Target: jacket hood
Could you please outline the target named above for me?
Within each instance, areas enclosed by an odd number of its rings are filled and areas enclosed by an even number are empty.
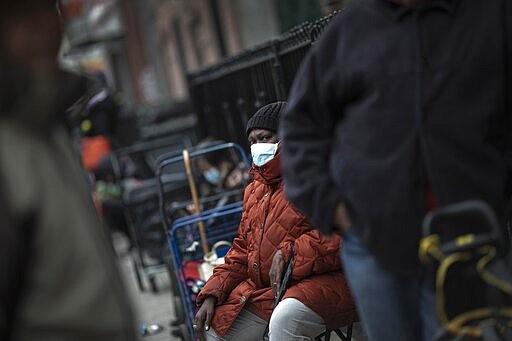
[[[279,144],[274,158],[262,166],[256,166],[253,164],[250,170],[250,174],[253,176],[254,180],[267,184],[269,184],[281,181],[282,173],[281,171],[280,156],[281,145]]]

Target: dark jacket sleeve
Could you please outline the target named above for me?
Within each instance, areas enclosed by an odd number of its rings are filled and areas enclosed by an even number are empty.
[[[9,212],[7,201],[0,190],[0,340],[9,340],[16,313],[17,306],[23,287],[25,268],[27,264],[30,235],[29,233],[32,219],[28,218],[24,220],[14,219],[12,212]]]
[[[505,87],[507,103],[506,104],[508,118],[506,131],[508,132],[505,142],[505,155],[508,167],[508,174],[507,193],[509,201],[511,200],[512,196],[512,5],[509,0],[504,2],[505,8],[503,17],[505,28],[505,37],[506,71],[506,80]],[[512,214],[509,208],[509,218]],[[512,206],[511,202],[508,207]]]
[[[282,143],[282,163],[285,182],[285,193],[288,199],[308,217],[314,226],[324,233],[331,233],[335,207],[343,198],[334,185],[329,174],[330,152],[332,148],[336,148],[333,144],[333,131],[337,122],[342,116],[342,104],[346,96],[343,75],[337,60],[337,44],[339,40],[340,20],[332,23],[317,44],[310,51],[303,61],[294,81],[289,98],[286,112],[281,116],[280,127],[280,135]]]

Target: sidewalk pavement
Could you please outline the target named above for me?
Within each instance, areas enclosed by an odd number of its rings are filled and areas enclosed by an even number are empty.
[[[167,272],[163,272],[156,275],[155,279],[158,290],[156,293],[151,291],[149,283],[145,282],[146,291],[141,291],[138,287],[132,261],[132,254],[121,251],[126,249],[125,245],[126,241],[122,236],[114,233],[113,237],[114,245],[118,254],[119,263],[119,267],[124,278],[128,293],[132,301],[137,321],[137,326],[139,329],[139,339],[142,341],[181,341],[181,339],[172,335],[169,323],[175,316],[174,309],[171,303],[171,292],[170,283]],[[141,336],[140,329],[144,323],[145,325],[154,324],[160,325],[163,329],[160,333],[153,335]]]

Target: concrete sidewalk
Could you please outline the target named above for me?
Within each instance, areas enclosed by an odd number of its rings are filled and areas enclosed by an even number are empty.
[[[158,290],[156,293],[151,291],[149,283],[145,282],[146,291],[141,291],[138,286],[132,262],[133,253],[126,253],[126,240],[122,234],[113,233],[113,242],[118,255],[119,265],[123,277],[124,277],[128,292],[132,301],[137,320],[137,326],[139,329],[139,336],[141,341],[181,341],[181,339],[172,335],[169,323],[174,317],[174,309],[171,303],[171,291],[169,278],[167,272],[163,272],[156,275],[155,279]],[[149,325],[153,323],[160,325],[164,329],[159,333],[154,335],[142,336],[140,330],[143,324]]]

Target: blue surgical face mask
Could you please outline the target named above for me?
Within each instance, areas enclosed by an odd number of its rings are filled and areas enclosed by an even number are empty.
[[[277,151],[278,143],[256,143],[251,145],[251,153],[253,161],[256,166],[262,166],[274,158],[276,151]]]
[[[221,177],[220,171],[216,168],[213,167],[207,170],[208,171],[203,172],[203,176],[205,177],[206,181],[212,185],[218,185],[220,181]]]

